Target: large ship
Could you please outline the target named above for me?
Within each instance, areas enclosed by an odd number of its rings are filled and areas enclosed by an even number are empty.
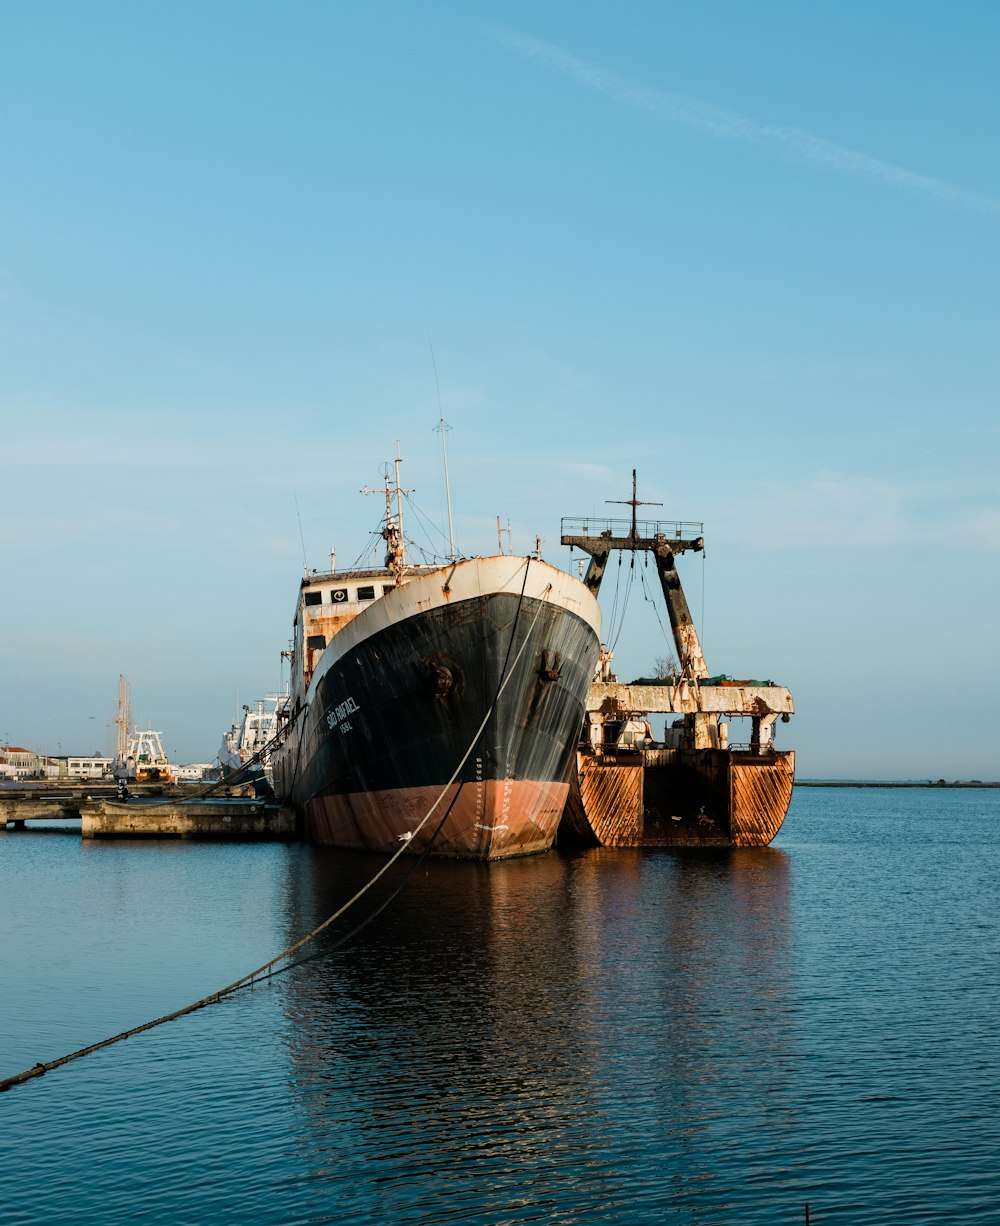
[[[600,611],[596,599],[581,581],[534,556],[453,557],[444,565],[408,565],[405,558],[398,456],[393,490],[385,473],[384,567],[352,570],[307,573],[300,583],[291,650],[291,690],[284,735],[272,754],[275,794],[298,811],[305,836],[316,843],[385,851],[406,843],[406,851],[489,860],[543,851],[551,847],[569,791],[570,773],[599,649]]]

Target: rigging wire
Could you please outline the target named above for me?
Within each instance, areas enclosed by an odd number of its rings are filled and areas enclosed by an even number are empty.
[[[421,522],[429,537],[434,533],[441,537],[442,543],[447,547],[448,541],[441,529],[429,518],[409,495],[404,493],[404,499],[410,509]],[[420,548],[413,541],[414,548]],[[437,558],[436,551],[433,557]]]
[[[624,623],[630,597],[634,583],[634,570],[630,569],[626,587],[618,626],[612,640],[609,644],[610,649],[614,651],[624,626]]]
[[[672,634],[668,635],[661,619],[657,602],[650,595],[646,583],[644,574],[640,573],[645,601],[651,604],[665,642],[673,653],[675,646]]]
[[[350,569],[357,569],[361,567],[363,562],[371,557],[380,541],[384,540],[381,530],[371,532],[367,543],[352,565]]]
[[[408,508],[414,513],[428,537],[428,549],[412,538],[407,537],[406,546],[419,554],[425,562],[436,564],[441,561],[441,556],[433,545],[433,534],[437,534],[441,539],[443,545],[447,549],[447,540],[442,532],[404,490],[403,497]],[[350,569],[359,569],[372,560],[380,543],[384,541],[383,530],[386,521],[384,515],[380,521],[380,528],[370,533],[368,541],[353,563]]]
[[[616,573],[616,578],[615,589],[611,609],[608,618],[608,625],[613,628],[615,621],[618,603],[621,578],[621,558],[619,553],[618,562],[618,567]]]
[[[623,628],[629,600],[634,579],[634,554],[632,559],[633,565],[629,570],[623,594],[621,592],[621,552],[619,551],[615,590],[611,611],[608,618],[609,631],[606,640],[610,650],[614,650]],[[619,609],[619,601],[621,597],[621,605]]]

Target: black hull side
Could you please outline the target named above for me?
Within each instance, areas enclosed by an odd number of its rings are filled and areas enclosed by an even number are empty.
[[[476,743],[456,778],[463,784],[515,781],[566,786],[599,645],[595,630],[586,620],[555,602],[518,596],[508,591],[490,593],[439,606],[404,619],[364,639],[333,664],[319,680],[301,732],[302,740],[284,759],[282,789],[307,816],[327,798],[365,794],[383,797],[446,785],[476,738]],[[505,664],[509,680],[483,733],[475,736],[503,680]],[[345,840],[351,845],[384,845],[381,835],[368,844],[363,830]],[[499,820],[499,814],[482,813],[484,826]]]
[[[565,781],[583,715],[584,703],[597,652],[596,634],[583,620],[559,607],[528,599],[520,603],[515,594],[497,593],[438,608],[405,620],[366,640],[321,678],[310,714],[301,793],[376,791],[444,783],[451,778],[498,691],[509,647],[509,680],[491,720],[458,778],[469,783],[478,778]],[[559,654],[558,680],[542,678],[542,656],[548,667]],[[451,685],[441,684],[440,668],[451,673]]]

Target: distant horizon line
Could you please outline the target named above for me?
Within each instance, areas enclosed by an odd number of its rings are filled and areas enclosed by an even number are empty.
[[[901,788],[912,787],[935,788],[1000,788],[1000,781],[972,779],[949,781],[943,778],[936,779],[909,779],[905,780],[877,779],[834,778],[832,779],[796,779],[793,786],[810,787],[892,787]]]

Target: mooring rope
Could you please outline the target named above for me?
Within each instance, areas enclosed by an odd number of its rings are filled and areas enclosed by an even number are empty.
[[[463,769],[485,729],[531,638],[531,631],[545,603],[540,600],[527,634],[508,670],[508,662],[517,630],[531,558],[525,558],[525,572],[504,664],[496,693],[481,723],[453,774],[410,836],[359,890],[316,928],[267,962],[228,985],[181,1008],[51,1061],[40,1062],[18,1074],[0,1080],[1,1093],[71,1062],[214,1004],[241,989],[252,986],[264,976],[273,977],[273,968],[313,941],[362,898],[406,851],[410,841],[428,822]],[[464,782],[460,783],[430,839],[401,883],[375,911],[342,938],[336,949],[359,932],[393,901],[432,846],[460,795]],[[300,963],[287,965],[281,970],[289,970]]]
[[[389,906],[401,892],[423,860],[429,853],[456,803],[465,784],[463,779],[438,825],[421,851],[414,859],[407,872],[395,889],[378,907],[338,940],[329,951],[317,951],[283,967],[278,973],[283,973],[301,966],[319,956],[324,952],[331,953],[342,947],[362,930]],[[463,760],[466,761],[484,731],[509,678],[507,670],[521,612],[530,561],[529,556],[526,560],[524,576],[503,666],[500,673],[497,691],[484,720]],[[514,661],[515,667],[525,650],[543,606],[540,601],[523,642]],[[465,833],[471,825],[459,829],[459,834]],[[546,587],[544,595],[548,595],[552,584]]]

